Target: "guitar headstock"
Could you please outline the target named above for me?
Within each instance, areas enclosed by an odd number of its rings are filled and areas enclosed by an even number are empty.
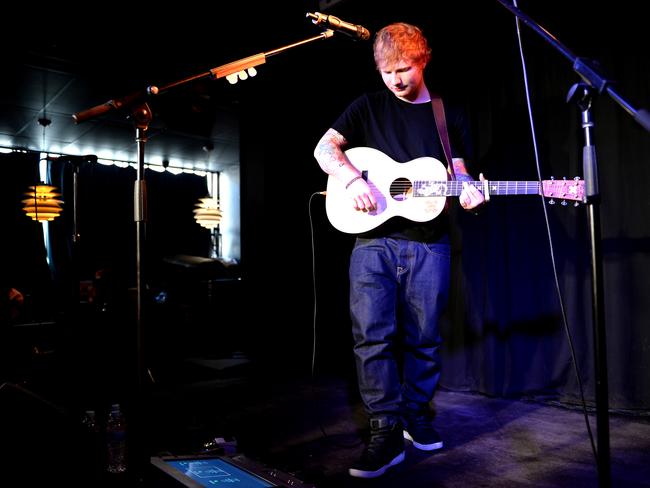
[[[575,205],[578,205],[578,202],[584,201],[584,196],[585,192],[584,187],[584,181],[577,177],[572,180],[554,180],[554,179],[542,181],[543,185],[542,191],[544,196],[554,199],[556,198],[562,200],[564,205],[566,200],[576,201]],[[555,203],[552,199],[550,203]]]

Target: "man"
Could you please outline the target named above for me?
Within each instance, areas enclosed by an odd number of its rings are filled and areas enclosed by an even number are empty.
[[[350,313],[353,327],[354,351],[361,397],[370,420],[370,440],[361,457],[348,471],[351,476],[373,479],[405,459],[404,437],[419,449],[429,451],[440,449],[444,444],[431,424],[430,404],[440,375],[439,348],[441,342],[438,323],[447,302],[450,279],[450,250],[447,213],[445,208],[438,217],[426,222],[416,222],[402,216],[396,216],[357,236],[350,260]],[[372,176],[367,178],[350,160],[345,151],[353,147],[366,146],[379,150],[396,162],[403,163],[426,156],[445,162],[443,147],[438,135],[431,100],[432,94],[425,83],[424,71],[431,57],[428,42],[418,27],[403,22],[385,26],[376,35],[373,47],[376,66],[388,90],[362,95],[351,104],[317,143],[314,155],[323,171],[341,184],[353,210],[371,215],[378,207],[377,195],[372,189]],[[470,145],[462,112],[445,105],[452,153],[453,174],[458,181],[471,181],[463,159]],[[471,210],[484,203],[484,196],[474,186],[464,183],[458,200],[464,209]],[[368,168],[372,168],[372,161],[364,161]]]

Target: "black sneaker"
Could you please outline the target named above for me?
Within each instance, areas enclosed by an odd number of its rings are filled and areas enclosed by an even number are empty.
[[[388,468],[402,462],[405,457],[403,434],[402,435],[403,427],[401,423],[386,417],[370,419],[371,435],[369,443],[359,460],[348,470],[351,476],[361,478],[375,478],[383,475]]]
[[[437,431],[432,427],[430,416],[422,413],[413,413],[405,416],[405,426],[403,432],[404,438],[410,441],[418,449],[426,451],[431,451],[439,449],[443,447],[443,442]]]

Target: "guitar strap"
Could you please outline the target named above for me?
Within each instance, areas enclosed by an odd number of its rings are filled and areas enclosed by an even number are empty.
[[[447,127],[443,101],[438,95],[432,93],[431,100],[435,120],[438,133],[448,165],[448,169],[450,174],[451,180],[456,180],[456,178],[453,166],[451,149]]]

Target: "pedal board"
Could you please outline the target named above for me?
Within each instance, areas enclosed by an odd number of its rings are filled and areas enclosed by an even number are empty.
[[[156,486],[168,488],[177,487],[188,487],[197,488],[226,486],[234,488],[269,488],[273,487],[296,488],[316,488],[313,484],[305,483],[292,475],[249,459],[242,455],[227,456],[201,455],[187,456],[157,456],[151,457],[151,465],[157,469],[158,478]]]

